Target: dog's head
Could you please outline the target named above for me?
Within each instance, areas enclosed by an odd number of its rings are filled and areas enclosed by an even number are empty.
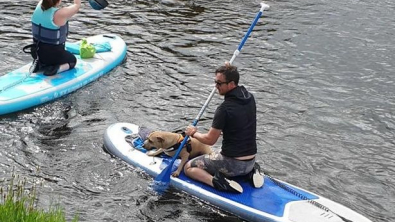
[[[151,133],[144,142],[143,147],[148,150],[155,149],[163,148],[163,147],[165,140],[159,131],[155,131]]]
[[[174,145],[177,141],[178,135],[174,133],[158,131],[155,131],[151,133],[144,142],[143,147],[148,150],[154,149],[157,148],[157,149],[162,148],[166,149]]]

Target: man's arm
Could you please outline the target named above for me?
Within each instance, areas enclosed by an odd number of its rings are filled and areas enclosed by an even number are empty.
[[[207,133],[201,133],[197,132],[197,128],[192,126],[188,126],[185,132],[185,133],[193,138],[194,138],[203,143],[211,146],[215,144],[220,136],[222,131],[223,130],[216,129],[212,127],[210,129]]]

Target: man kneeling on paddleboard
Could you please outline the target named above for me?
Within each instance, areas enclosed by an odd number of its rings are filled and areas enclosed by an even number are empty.
[[[257,152],[256,135],[256,107],[255,100],[252,94],[247,91],[244,86],[238,86],[239,78],[237,67],[227,64],[218,68],[215,72],[215,83],[219,94],[224,96],[224,102],[218,106],[215,112],[211,128],[207,133],[201,133],[197,132],[197,128],[193,126],[188,126],[185,133],[191,137],[196,139],[205,144],[212,145],[216,143],[222,132],[223,138],[221,150],[194,158],[186,164],[184,170],[185,174],[191,178],[207,184],[219,190],[238,193],[242,193],[243,189],[239,183],[227,178],[246,175],[256,189],[263,186],[263,175],[261,174],[259,165],[255,161],[255,157]]]

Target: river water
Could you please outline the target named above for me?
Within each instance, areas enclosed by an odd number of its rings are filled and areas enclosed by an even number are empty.
[[[237,217],[217,209],[187,194],[172,189],[160,197],[147,188],[153,179],[146,174],[103,152],[103,132],[111,123],[126,121],[156,129],[169,130],[187,126],[197,114],[212,89],[215,68],[229,60],[259,9],[259,1],[253,0],[240,1],[232,0],[181,0],[143,1],[109,0],[110,5],[103,11],[94,11],[85,0],[81,11],[70,23],[70,40],[77,40],[94,34],[115,33],[121,36],[128,45],[127,59],[107,75],[79,90],[56,101],[20,112],[0,117],[0,178],[8,178],[12,171],[42,185],[37,204],[45,209],[55,202],[64,207],[69,221],[77,213],[81,221],[240,221]],[[377,222],[394,222],[395,190],[395,89],[394,85],[395,37],[395,2],[388,0],[331,0],[296,0],[266,1],[271,7],[261,18],[234,64],[240,68],[241,82],[256,96],[258,121],[258,162],[275,177],[319,194],[342,204]],[[31,58],[21,51],[22,46],[30,43],[30,16],[37,1],[0,1],[0,71],[2,75],[29,62]],[[209,129],[215,108],[223,99],[216,94],[199,123],[201,131]]]

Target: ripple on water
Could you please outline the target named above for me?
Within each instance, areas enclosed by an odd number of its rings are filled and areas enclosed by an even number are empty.
[[[147,188],[153,179],[146,174],[105,153],[102,148],[102,135],[107,126],[115,122],[126,121],[156,129],[172,129],[187,126],[197,114],[212,89],[215,68],[230,59],[259,8],[259,2],[253,1],[111,1],[109,7],[100,11],[92,10],[85,1],[79,15],[70,21],[70,40],[78,40],[91,34],[114,33],[123,37],[128,45],[127,57],[121,65],[95,82],[57,101],[0,118],[0,175],[6,174],[14,168],[21,174],[45,180],[39,203],[46,207],[54,199],[59,199],[66,210],[68,219],[77,212],[84,221],[151,221],[173,220],[204,221],[240,221],[240,219],[218,210],[186,194],[171,189],[159,196]],[[303,1],[270,2],[271,9],[265,12],[235,62],[241,74],[240,82],[253,92],[257,101],[259,155],[257,160],[277,177],[337,201],[367,216],[374,221],[395,221],[391,207],[395,204],[393,152],[395,133],[393,62],[395,45],[393,40],[395,21],[393,14],[394,2],[389,0],[372,3],[361,1]],[[0,2],[0,72],[5,73],[31,61],[31,56],[21,53],[21,46],[30,43],[30,16],[37,2],[25,1]],[[199,123],[199,129],[203,131],[210,127],[215,108],[223,99],[215,95]]]

